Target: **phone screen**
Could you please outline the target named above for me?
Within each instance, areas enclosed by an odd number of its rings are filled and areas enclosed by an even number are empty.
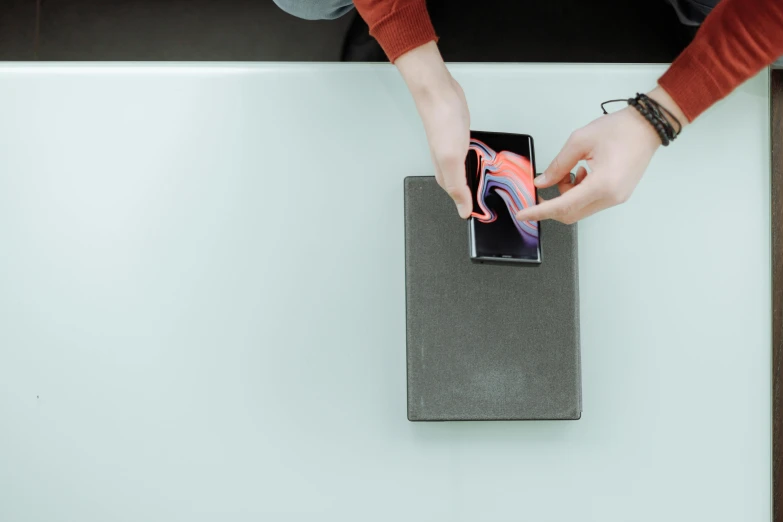
[[[481,261],[503,261],[539,264],[541,260],[541,245],[539,222],[519,222],[515,216],[519,210],[537,204],[537,191],[533,183],[535,168],[532,137],[525,135],[471,131],[470,149],[466,161],[466,173],[473,198],[473,211],[469,220],[471,248],[471,258]]]

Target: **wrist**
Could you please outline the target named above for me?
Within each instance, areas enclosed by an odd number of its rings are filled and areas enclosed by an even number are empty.
[[[434,97],[445,89],[453,88],[453,80],[442,58],[435,42],[429,42],[426,44],[418,47],[400,56],[395,62],[396,66],[417,103],[423,99]]]
[[[635,134],[636,138],[640,144],[644,144],[645,146],[655,150],[662,146],[662,141],[660,136],[653,125],[634,107],[628,106],[622,110],[626,111],[630,116],[633,121],[635,126],[638,130],[638,134]]]
[[[648,93],[647,96],[662,106],[673,114],[679,122],[682,128],[684,128],[690,123],[681,109],[669,94],[661,87],[658,86]],[[676,127],[676,122],[671,122]]]

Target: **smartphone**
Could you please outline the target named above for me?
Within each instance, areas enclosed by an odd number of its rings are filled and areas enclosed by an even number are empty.
[[[468,221],[470,256],[473,261],[481,263],[513,263],[537,267],[542,261],[541,234],[539,222],[520,222],[515,217],[519,210],[537,204],[538,194],[534,184],[535,164],[533,139],[530,135],[471,131],[470,147],[466,160],[466,173],[468,184],[473,196],[473,211]]]

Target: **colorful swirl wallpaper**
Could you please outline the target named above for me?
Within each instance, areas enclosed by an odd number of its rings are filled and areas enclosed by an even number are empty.
[[[499,217],[498,213],[504,211],[508,213],[504,218],[510,217],[523,240],[529,246],[538,245],[539,227],[538,222],[519,222],[515,217],[519,210],[536,204],[536,191],[533,183],[534,177],[533,168],[529,159],[521,155],[504,150],[496,152],[484,142],[475,138],[471,138],[469,152],[475,154],[476,160],[467,163],[475,171],[467,173],[475,197],[473,217],[486,224],[495,222]],[[505,204],[505,210],[489,203],[494,195],[499,196]]]

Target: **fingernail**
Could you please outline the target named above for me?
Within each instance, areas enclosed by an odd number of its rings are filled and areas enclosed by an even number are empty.
[[[534,183],[536,186],[540,186],[546,182],[547,178],[547,174],[543,173],[534,179]]]

